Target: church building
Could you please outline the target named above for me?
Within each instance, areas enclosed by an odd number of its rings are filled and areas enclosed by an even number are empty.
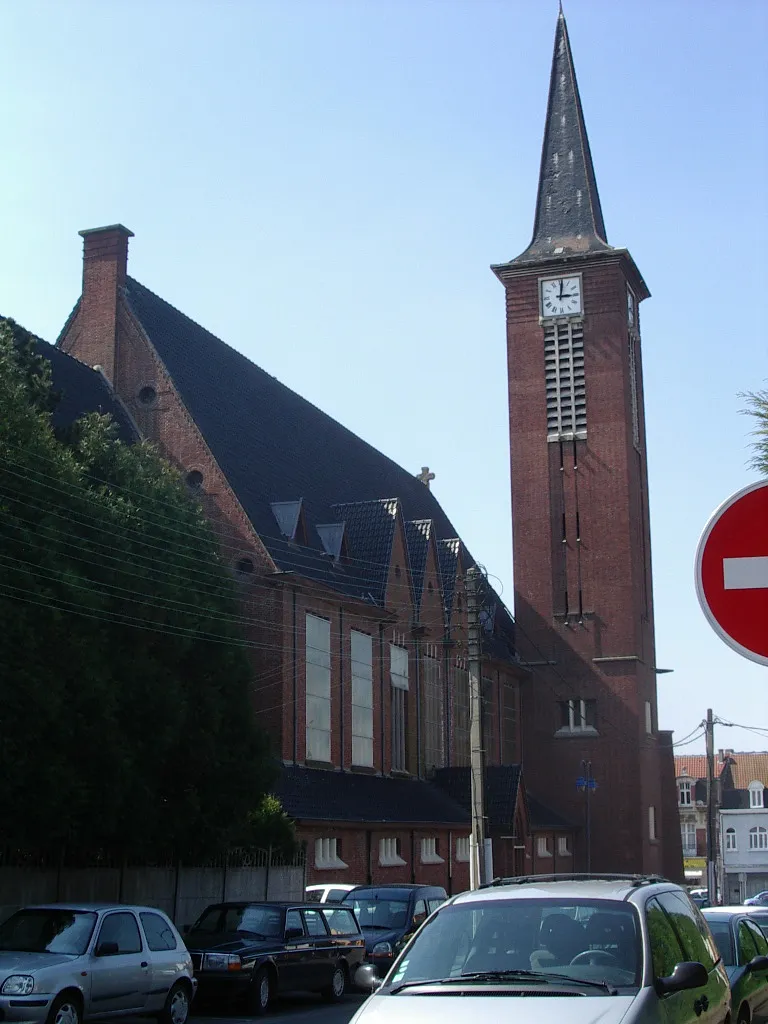
[[[135,425],[175,465],[211,520],[240,595],[243,627],[253,662],[253,710],[282,766],[277,792],[307,847],[308,880],[357,883],[420,881],[459,891],[469,885],[469,697],[466,574],[475,561],[430,488],[429,474],[406,471],[128,275],[128,229],[119,224],[83,231],[83,290],[56,344],[61,351],[100,373]],[[607,243],[564,18],[558,21],[533,241],[521,256],[493,268],[506,291],[515,582],[515,620],[488,584],[482,591],[482,703],[487,827],[497,876],[573,870],[662,871],[675,878],[682,870],[670,734],[658,729],[639,308],[649,291],[628,252]]]

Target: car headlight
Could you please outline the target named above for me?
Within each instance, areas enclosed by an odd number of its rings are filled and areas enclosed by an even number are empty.
[[[238,971],[242,969],[242,962],[240,956],[232,954],[206,953],[203,958],[202,969],[207,970],[232,971]]]
[[[0,991],[5,995],[20,995],[24,996],[28,995],[33,991],[34,985],[34,977],[26,975],[11,975],[4,982]]]
[[[393,948],[390,942],[384,941],[385,942],[380,942],[375,945],[372,950],[372,956],[389,956],[393,955]]]

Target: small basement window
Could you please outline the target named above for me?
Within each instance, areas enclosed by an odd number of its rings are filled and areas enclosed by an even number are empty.
[[[320,870],[327,869],[346,869],[348,866],[341,858],[340,842],[335,838],[320,838],[315,841],[315,868]]]
[[[198,490],[202,487],[203,481],[203,474],[198,470],[193,470],[188,472],[185,479],[188,487],[192,490]]]
[[[381,838],[379,845],[379,865],[385,867],[404,866],[407,862],[400,856],[400,843],[398,839],[394,838]]]
[[[438,840],[435,838],[425,838],[421,840],[421,864],[440,864],[444,863],[444,859],[439,855]]]
[[[244,557],[239,559],[236,565],[236,570],[238,574],[243,576],[253,574],[255,567],[253,560],[246,557]]]
[[[145,386],[140,389],[138,396],[140,404],[146,406],[150,406],[157,400],[157,393],[155,388],[151,386]]]

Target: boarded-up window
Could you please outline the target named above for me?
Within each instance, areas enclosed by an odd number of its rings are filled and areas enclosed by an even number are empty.
[[[423,754],[424,769],[428,772],[434,768],[443,767],[445,763],[444,746],[444,708],[440,664],[434,648],[430,645],[428,652],[423,655],[421,661],[422,719]]]
[[[330,647],[330,624],[328,620],[307,613],[306,620],[306,756],[307,760],[331,761],[331,670]]]
[[[351,673],[352,687],[351,700],[352,722],[352,765],[373,767],[373,695],[372,672],[372,638],[368,635],[355,631],[351,631]]]

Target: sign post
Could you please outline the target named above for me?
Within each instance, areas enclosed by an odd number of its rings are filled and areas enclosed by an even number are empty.
[[[695,570],[697,595],[704,614],[714,630],[725,643],[744,657],[763,665],[768,665],[768,481],[762,481],[743,488],[725,501],[713,514],[706,526],[697,549]]]

